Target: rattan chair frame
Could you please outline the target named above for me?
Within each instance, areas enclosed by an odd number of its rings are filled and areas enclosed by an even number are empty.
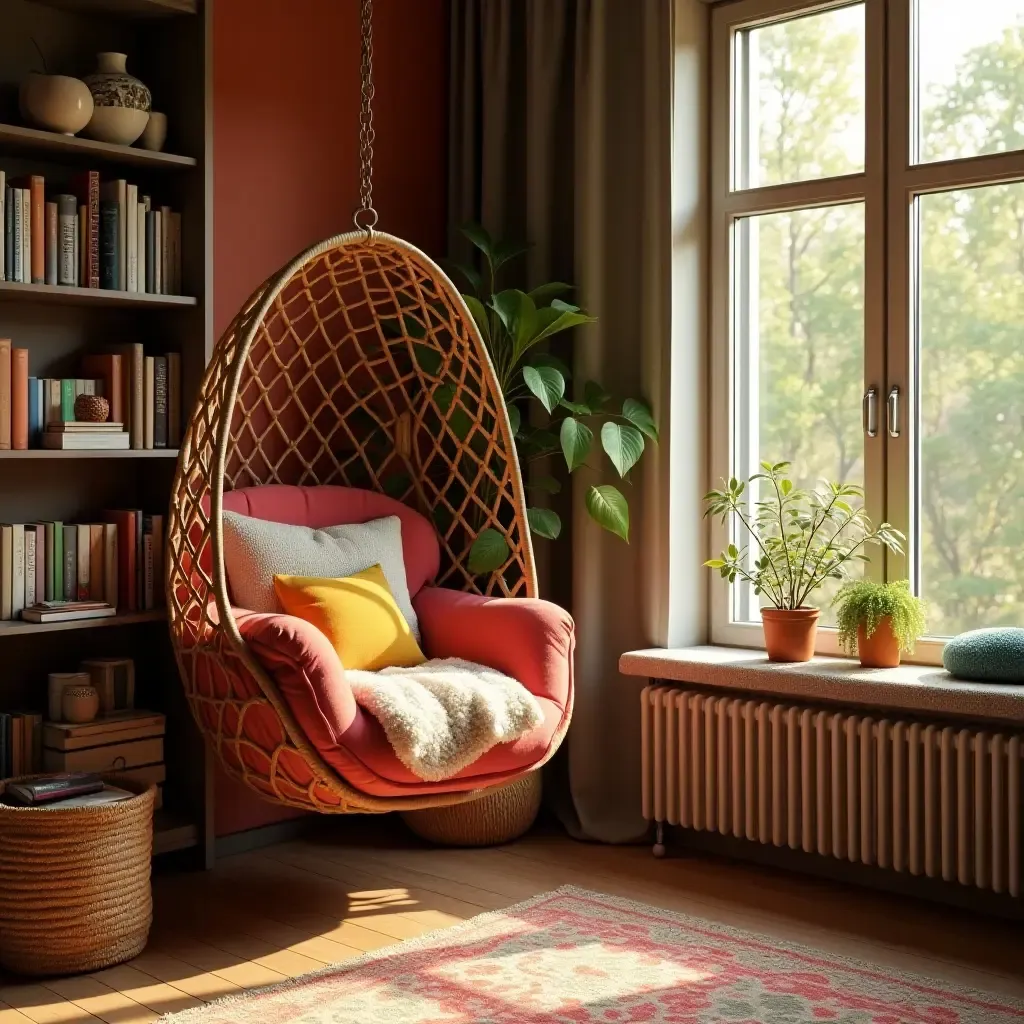
[[[166,591],[175,656],[193,716],[227,770],[265,798],[281,804],[328,813],[381,812],[450,805],[478,798],[484,790],[391,798],[370,797],[340,778],[309,742],[270,675],[243,639],[232,611],[225,572],[222,521],[225,489],[266,483],[367,485],[382,492],[402,476],[386,476],[392,462],[407,469],[410,478],[399,498],[448,525],[439,534],[443,559],[437,583],[483,594],[536,597],[537,583],[522,481],[510,423],[491,360],[470,309],[440,268],[415,246],[388,234],[359,231],[334,236],[304,251],[255,291],[213,350],[179,454],[168,523]],[[473,538],[488,526],[504,535],[509,553],[506,563],[483,579],[470,573],[465,563]],[[262,749],[245,734],[246,715],[269,707],[282,729],[273,751]],[[372,419],[392,450],[380,458],[347,424],[354,408]],[[279,415],[292,402],[310,427],[291,439],[278,436]],[[377,386],[358,396],[350,380],[359,375]],[[342,429],[354,451],[339,455],[337,432]],[[554,754],[568,724],[571,707],[546,756]],[[322,399],[314,411],[308,398],[319,387]],[[279,372],[266,384],[262,372],[266,365]],[[327,391],[322,381],[328,371],[337,375]],[[421,366],[427,349],[433,369]]]

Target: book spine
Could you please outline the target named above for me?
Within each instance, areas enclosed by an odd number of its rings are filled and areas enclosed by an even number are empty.
[[[12,544],[12,619],[19,619],[25,604],[25,534],[24,525],[13,525]]]
[[[44,422],[45,427],[62,423],[62,382],[58,379],[46,379],[44,383],[44,403],[45,407]]]
[[[181,442],[181,366],[179,353],[168,353],[166,357],[167,361],[167,413],[168,417],[167,442],[169,447],[178,448]]]
[[[77,529],[77,565],[76,588],[77,600],[89,600],[91,595],[91,575],[90,571],[91,547],[91,536],[89,524],[78,524]]]
[[[75,421],[74,408],[76,396],[76,379],[65,378],[60,381],[61,387],[61,422],[71,422]]]
[[[104,600],[113,607],[118,608],[118,579],[119,575],[118,554],[118,533],[117,524],[104,524]]]
[[[32,211],[31,188],[23,188],[21,192],[22,198],[22,274],[21,281],[28,284],[32,283]]]
[[[63,553],[64,557],[62,587],[63,600],[72,601],[77,599],[78,541],[78,530],[76,525],[63,525]]]
[[[146,208],[141,198],[136,207],[137,224],[136,229],[137,258],[138,262],[137,273],[137,290],[141,293],[148,291],[147,285],[146,220]]]
[[[0,169],[0,281],[6,280],[7,254],[6,232],[7,198],[6,172]]]
[[[169,206],[162,206],[160,212],[161,238],[161,294],[172,294],[172,243],[171,234],[172,230],[171,217],[171,210]]]
[[[34,377],[28,377],[28,442],[30,448],[37,448],[41,442],[42,422],[42,398],[41,381]]]
[[[145,357],[144,398],[144,449],[149,450],[154,449],[155,403],[154,387],[155,381],[155,357]]]
[[[12,280],[16,282],[25,283],[23,225],[24,204],[23,199],[23,190],[19,188],[13,188],[13,267],[14,271]]]
[[[90,541],[89,546],[89,585],[90,595],[93,600],[104,600],[106,591],[105,580],[105,559],[104,524],[90,524],[88,528]]]
[[[14,213],[13,188],[4,185],[4,216],[3,220],[4,242],[4,279],[8,281],[17,280],[14,276]]]
[[[38,600],[36,593],[37,566],[36,535],[34,527],[26,526],[24,535],[25,567],[24,592],[24,607],[29,608],[35,605]]]
[[[11,450],[11,424],[12,344],[10,339],[0,338],[0,450]]]
[[[57,520],[54,524],[54,547],[52,567],[53,583],[53,600],[64,600],[64,574],[65,570],[64,551],[64,524]]]
[[[12,619],[13,592],[13,569],[12,565],[13,549],[13,526],[4,523],[0,528],[0,620],[8,621]]]
[[[146,291],[152,294],[156,293],[156,263],[155,240],[155,214],[147,209],[146,214]]]
[[[153,372],[154,377],[153,392],[154,411],[153,416],[153,448],[168,448],[168,362],[165,356],[154,357]]]
[[[132,382],[131,405],[132,424],[131,429],[131,445],[133,449],[143,450],[145,442],[145,360],[142,343],[133,343],[131,347],[131,364]]]
[[[118,205],[116,201],[104,200],[100,202],[100,287],[109,290],[119,290],[119,279],[118,238],[119,234],[118,215]]]
[[[122,291],[127,291],[127,182],[123,179],[118,179],[116,183],[116,197],[118,213],[118,288]]]
[[[163,279],[163,230],[162,215],[160,211],[154,211],[154,258],[155,262],[154,281],[154,290],[156,294],[164,294]]]
[[[54,554],[54,524],[47,521],[44,525],[45,548],[44,565],[44,579],[43,592],[45,601],[52,601],[54,597],[54,581],[53,576]]]
[[[133,510],[132,514],[135,528],[134,542],[135,546],[136,582],[134,609],[141,610],[142,594],[144,578],[143,541],[143,515],[141,510]]]
[[[153,538],[151,533],[144,533],[143,541],[143,609],[148,611],[154,609]]]
[[[78,286],[86,288],[91,287],[90,283],[89,231],[90,217],[88,205],[80,205],[78,209]]]
[[[83,220],[82,271],[80,278],[80,285],[85,287],[100,288],[100,248],[99,244],[100,226],[100,177],[97,171],[89,171],[76,176],[74,189],[80,205],[79,213]]]
[[[45,600],[46,578],[46,533],[44,525],[40,523],[34,525],[33,529],[35,536],[36,568],[35,592],[37,601]]]
[[[134,185],[128,185],[126,198],[127,252],[127,290],[134,293],[138,292],[138,218],[137,214],[138,200],[138,187]]]
[[[44,285],[46,268],[45,247],[46,232],[45,217],[45,182],[42,176],[32,175],[29,180],[30,224],[31,244],[31,283]]]
[[[45,284],[50,285],[58,285],[58,208],[56,202],[46,202],[45,207],[45,235],[46,239],[45,252]]]
[[[28,399],[29,353],[27,349],[16,348],[12,350],[11,389],[11,448],[17,450],[27,450],[29,433],[28,422]]]
[[[58,285],[74,286],[78,280],[76,263],[77,247],[76,202],[73,196],[62,194],[57,199],[59,254],[57,270],[57,281]]]
[[[172,294],[182,295],[182,218],[180,212],[171,212],[172,228]]]
[[[74,219],[74,258],[73,262],[74,272],[74,286],[81,286],[80,270],[81,260],[80,246],[81,234],[80,215],[76,212]]]
[[[164,515],[154,515],[149,517],[152,540],[153,584],[153,593],[154,607],[162,607],[165,603],[164,582]]]

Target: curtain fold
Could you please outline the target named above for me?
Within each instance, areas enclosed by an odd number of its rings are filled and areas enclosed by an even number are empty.
[[[624,650],[668,642],[670,378],[669,355],[672,333],[672,167],[673,3],[663,0],[452,0],[450,209],[452,254],[465,259],[470,250],[456,228],[467,221],[481,221],[494,235],[532,242],[516,286],[560,279],[577,285],[577,301],[599,321],[574,332],[569,353],[577,383],[595,378],[617,397],[642,396],[651,401],[661,434],[623,486],[606,462],[578,471],[560,501],[565,532],[558,542],[536,541],[542,595],[569,607],[578,627],[576,716],[554,770],[562,818],[574,834],[613,842],[634,840],[646,832],[639,801],[639,681],[618,674],[618,657]],[[632,519],[629,545],[597,527],[586,514],[584,497],[589,484],[617,482],[629,499]]]

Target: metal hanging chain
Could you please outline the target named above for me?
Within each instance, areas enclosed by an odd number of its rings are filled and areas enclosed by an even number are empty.
[[[372,28],[372,0],[361,0],[361,102],[359,119],[360,165],[360,208],[353,217],[356,227],[366,231],[368,237],[372,236],[378,217],[372,201],[373,145],[375,137],[373,126],[372,103],[374,92],[372,73],[373,51]]]

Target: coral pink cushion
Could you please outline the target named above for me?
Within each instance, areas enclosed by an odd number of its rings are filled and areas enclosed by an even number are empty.
[[[409,593],[413,596],[429,581],[436,576],[439,566],[439,546],[433,525],[422,515],[396,500],[372,491],[331,485],[311,487],[284,485],[267,485],[224,492],[223,509],[265,520],[320,529],[330,526],[365,522],[374,519],[397,515],[401,521],[403,549]]]
[[[426,654],[431,657],[459,656],[488,665],[515,677],[537,696],[544,714],[544,723],[514,742],[497,746],[453,779],[429,784],[412,775],[397,759],[378,722],[356,705],[344,676],[344,670],[328,640],[313,626],[292,616],[235,612],[240,631],[254,653],[272,674],[305,735],[327,763],[350,784],[368,794],[382,797],[433,793],[476,788],[519,775],[544,760],[562,731],[572,706],[572,662],[574,635],[572,620],[561,608],[543,601],[493,599],[428,587],[415,600]]]

